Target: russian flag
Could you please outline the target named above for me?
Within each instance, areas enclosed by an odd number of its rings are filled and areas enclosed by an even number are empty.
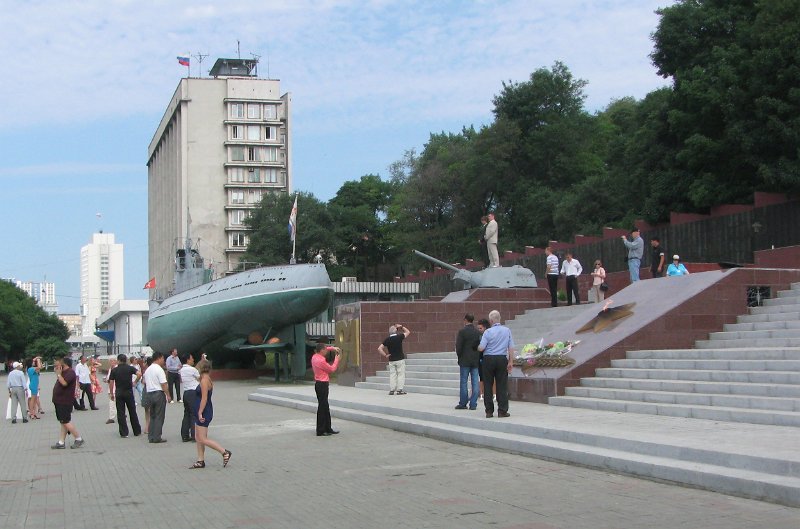
[[[178,56],[177,59],[180,65],[188,67],[190,66],[190,57]]]

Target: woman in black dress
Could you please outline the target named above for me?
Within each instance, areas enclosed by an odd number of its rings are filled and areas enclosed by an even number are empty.
[[[208,428],[213,418],[213,406],[212,402],[213,384],[210,375],[211,366],[208,360],[203,359],[195,366],[200,374],[200,382],[195,390],[196,394],[196,413],[197,421],[195,425],[195,437],[197,449],[197,460],[190,468],[192,469],[205,467],[204,453],[206,445],[222,454],[223,462],[223,467],[227,466],[231,456],[231,452],[225,449],[218,443],[212,440],[207,437]]]

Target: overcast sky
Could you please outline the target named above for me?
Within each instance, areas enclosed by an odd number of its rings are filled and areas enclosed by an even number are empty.
[[[185,68],[176,63],[178,54],[209,54],[201,66],[204,76],[217,57],[236,57],[238,39],[242,58],[260,55],[259,76],[281,80],[281,91],[292,93],[294,187],[328,201],[344,182],[372,172],[387,178],[387,167],[412,148],[419,152],[432,132],[457,132],[465,126],[491,123],[492,98],[501,90],[503,81],[526,81],[534,70],[562,60],[576,77],[588,81],[586,108],[600,111],[613,99],[628,96],[639,98],[669,82],[657,76],[648,56],[658,19],[655,9],[674,3],[670,0],[353,1],[349,0],[229,0],[225,2],[115,0],[73,2],[0,0],[0,102],[0,184],[3,198],[0,216],[0,277],[55,281],[60,312],[79,311],[79,252],[98,228],[114,234],[125,247],[126,298],[146,298],[147,264],[147,146]],[[201,75],[197,57],[192,57],[191,76]]]

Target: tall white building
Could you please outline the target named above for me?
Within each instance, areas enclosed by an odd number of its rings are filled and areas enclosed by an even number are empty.
[[[93,233],[91,242],[81,248],[81,303],[82,333],[84,337],[94,335],[97,318],[112,305],[124,297],[123,245],[115,242],[114,233]]]
[[[44,310],[50,314],[56,314],[58,309],[55,291],[55,283],[44,281],[40,282],[30,281],[21,281],[17,280],[15,283],[17,287],[24,291],[34,299]]]
[[[250,210],[256,208],[264,194],[291,192],[290,94],[280,94],[280,81],[258,78],[255,73],[257,61],[250,59],[218,59],[207,78],[185,78],[181,80],[150,143],[148,151],[148,223],[150,276],[156,279],[155,291],[150,297],[161,298],[168,296],[172,289],[175,252],[190,236],[207,262],[212,263],[216,274],[224,274],[236,270],[249,241],[244,221]]]

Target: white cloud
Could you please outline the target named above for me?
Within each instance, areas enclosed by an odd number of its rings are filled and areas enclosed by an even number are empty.
[[[261,55],[260,73],[282,78],[282,90],[294,92],[296,117],[317,131],[339,129],[344,121],[355,126],[379,126],[383,121],[424,124],[441,119],[462,119],[466,124],[490,116],[492,96],[499,92],[501,80],[526,80],[532,71],[562,59],[576,76],[589,80],[587,105],[597,110],[612,98],[630,95],[641,97],[661,83],[646,57],[650,50],[649,36],[658,21],[653,11],[661,2],[647,0],[533,2],[522,0],[487,2],[443,1],[392,2],[388,1],[358,2],[354,0],[304,1],[236,1],[200,4],[189,2],[123,1],[51,2],[6,3],[1,24],[0,58],[8,80],[0,85],[0,99],[19,102],[0,113],[0,129],[54,122],[73,122],[160,112],[185,70],[174,57],[188,50],[211,54],[203,65],[206,71],[216,57],[235,56],[238,38],[244,57],[252,52]],[[193,58],[192,76],[198,71]]]

